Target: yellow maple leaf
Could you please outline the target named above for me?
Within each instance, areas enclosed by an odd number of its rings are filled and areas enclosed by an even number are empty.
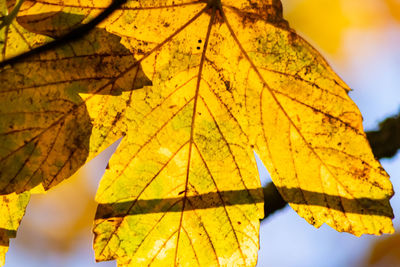
[[[255,168],[252,149],[260,155],[282,195],[301,216],[318,228],[324,222],[339,231],[345,231],[358,235],[365,233],[376,234],[392,232],[392,213],[388,200],[392,194],[392,188],[387,175],[373,156],[362,129],[362,118],[357,108],[347,95],[349,89],[331,69],[321,56],[289,28],[280,16],[279,2],[259,1],[251,5],[246,1],[174,2],[155,2],[140,5],[131,1],[126,8],[135,20],[127,21],[125,9],[115,13],[112,23],[103,23],[106,29],[123,37],[123,42],[134,51],[146,51],[138,59],[147,75],[151,78],[154,87],[142,89],[133,95],[134,111],[127,112],[134,122],[128,128],[128,134],[111,160],[98,192],[97,201],[102,203],[97,211],[95,248],[97,260],[118,259],[120,266],[144,264],[164,265],[183,264],[216,264],[226,265],[233,264],[254,265],[256,257],[252,252],[257,247],[243,234],[243,225],[229,224],[232,232],[241,233],[224,241],[236,243],[243,253],[238,255],[233,244],[219,248],[211,247],[221,240],[209,240],[209,249],[216,253],[215,260],[196,255],[204,252],[204,240],[198,238],[193,221],[201,221],[201,227],[206,226],[204,232],[225,229],[227,221],[234,222],[237,208],[250,219],[257,218],[257,208],[225,204],[235,202],[236,198],[223,197],[225,191],[255,189],[260,185],[250,177]],[[210,192],[217,192],[222,208],[215,210],[226,214],[214,216],[188,204],[192,198],[206,206],[214,206],[217,200],[206,198]],[[256,190],[248,190],[257,204],[259,197]]]
[[[96,260],[117,259],[120,266],[160,265],[231,265],[254,266],[257,260],[259,220],[263,217],[263,198],[257,174],[253,151],[260,155],[282,195],[300,215],[318,228],[324,222],[339,231],[346,231],[356,235],[388,233],[393,232],[389,199],[393,194],[388,175],[374,158],[362,129],[362,118],[357,108],[347,95],[349,89],[331,69],[320,54],[289,28],[283,17],[280,1],[273,0],[255,1],[234,0],[182,1],[155,0],[151,1],[130,1],[100,25],[110,32],[121,37],[121,43],[132,52],[130,60],[104,67],[96,49],[106,47],[110,51],[104,31],[96,30],[81,43],[68,50],[67,46],[28,59],[3,70],[0,77],[9,87],[6,100],[18,108],[33,95],[23,95],[17,103],[12,93],[35,87],[33,103],[48,102],[46,94],[61,96],[75,103],[62,113],[62,117],[41,122],[46,127],[38,133],[28,131],[28,140],[49,134],[44,140],[54,140],[53,124],[63,128],[65,122],[72,123],[69,130],[63,130],[63,142],[70,142],[76,129],[80,134],[73,144],[78,149],[83,137],[84,148],[73,155],[67,146],[59,145],[58,157],[79,158],[63,177],[67,177],[89,158],[123,133],[127,134],[112,159],[98,190],[96,200],[100,203],[94,224]],[[42,11],[69,11],[86,16],[93,10],[104,8],[105,2],[93,1],[77,4],[50,0],[39,4]],[[2,190],[9,190],[9,177],[17,177],[11,191],[26,182],[26,175],[1,176]],[[21,152],[19,168],[27,169],[22,155],[34,154],[36,143],[32,142],[32,150]],[[53,185],[45,179],[55,179],[51,172],[38,178],[35,184],[44,180],[45,189]],[[33,106],[38,111],[50,110],[47,103]],[[16,142],[23,144],[27,137],[14,133]],[[92,57],[96,59],[95,63],[85,65],[79,58],[86,60]],[[109,95],[118,87],[121,96]],[[21,120],[19,127],[27,127],[25,122],[31,120]],[[41,13],[32,5],[33,15]]]

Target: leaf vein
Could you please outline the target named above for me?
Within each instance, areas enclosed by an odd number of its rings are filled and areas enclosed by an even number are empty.
[[[194,146],[199,154],[200,157],[214,185],[216,189],[221,202],[228,221],[231,227],[232,232],[234,236],[239,250],[244,263],[245,263],[245,257],[238,238],[236,234],[235,229],[232,222],[228,212],[227,209],[226,204],[217,185],[216,181],[212,174],[212,173],[207,164],[200,150],[195,142],[193,142]]]

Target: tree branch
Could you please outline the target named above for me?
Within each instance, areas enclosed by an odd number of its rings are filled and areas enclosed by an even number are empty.
[[[117,9],[127,2],[127,0],[115,0],[97,16],[89,22],[78,27],[72,30],[63,36],[50,42],[18,55],[8,59],[0,63],[0,68],[5,66],[11,64],[11,65],[29,56],[47,51],[57,47],[63,45],[68,42],[75,40],[83,36],[95,27],[109,16]]]
[[[381,159],[379,158],[393,157],[397,152],[400,148],[400,113],[393,117],[388,118],[379,124],[379,130],[375,131],[367,132],[367,137],[369,141],[374,154],[376,158]]]
[[[379,124],[379,131],[371,131],[366,133],[375,157],[379,159],[387,157],[393,157],[397,152],[400,148],[400,113],[392,117],[386,119]],[[263,220],[267,218],[272,214],[277,211],[286,207],[287,203],[281,196],[274,184],[270,182],[263,188],[264,194],[264,199],[265,203],[264,208],[265,216]]]

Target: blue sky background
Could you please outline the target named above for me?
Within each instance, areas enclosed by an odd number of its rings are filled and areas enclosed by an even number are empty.
[[[354,91],[349,94],[359,107],[364,117],[364,127],[368,130],[375,129],[378,122],[388,116],[398,113],[400,109],[400,25],[394,22],[381,31],[355,28],[349,28],[344,34],[339,52],[343,55],[339,61],[336,56],[324,53],[333,68]],[[374,241],[382,237],[364,236],[358,239],[349,234],[336,232],[326,225],[317,230],[294,212],[291,208],[287,207],[262,223],[260,237],[259,266],[303,267],[310,266],[320,266],[324,267],[337,266],[343,267],[361,265],[368,254]],[[33,222],[37,225],[44,225],[54,223],[62,224],[69,217],[78,216],[84,204],[79,202],[79,190],[68,184],[63,184],[43,196],[34,196],[28,207],[27,214],[23,221],[17,238],[11,241],[11,246],[6,258],[6,267],[29,266],[60,266],[96,266],[100,267],[115,266],[115,262],[101,263],[95,263],[92,248],[92,234],[89,226],[82,230],[78,240],[74,241],[69,253],[62,253],[60,249],[53,251],[46,243],[49,238],[44,236],[32,226]],[[87,175],[83,178],[90,189],[89,193],[93,197],[108,155],[112,148],[83,170]],[[384,167],[391,176],[395,191],[400,190],[400,154],[391,159],[385,159],[381,161]],[[74,212],[67,214],[63,213],[63,206],[51,201],[52,197],[58,194],[66,194],[64,201],[75,203]],[[395,214],[400,217],[400,194],[396,194],[391,201]],[[269,180],[267,171],[263,170],[260,177],[264,183]],[[396,228],[400,230],[400,219],[395,217],[394,223]],[[90,216],[94,216],[94,209]]]

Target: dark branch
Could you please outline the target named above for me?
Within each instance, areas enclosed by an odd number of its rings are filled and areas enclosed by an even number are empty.
[[[23,59],[32,55],[44,52],[65,44],[68,42],[75,40],[82,37],[91,30],[93,29],[110,15],[128,0],[114,0],[106,9],[102,11],[99,15],[89,22],[78,27],[72,30],[68,33],[61,37],[50,42],[35,48],[31,50],[1,62],[0,63],[0,68],[10,64],[13,64]]]
[[[397,152],[400,148],[400,113],[399,115],[389,118],[385,119],[384,121],[380,123],[378,131],[367,132],[367,136],[373,151],[374,155],[378,158],[393,157]]]
[[[393,157],[397,152],[400,148],[400,112],[398,115],[388,118],[379,124],[379,131],[371,131],[366,133],[375,157],[379,159],[387,157]],[[287,204],[281,196],[274,184],[270,181],[264,189],[264,200],[265,204],[264,207],[265,215],[264,219],[265,219],[275,212],[286,207]]]

